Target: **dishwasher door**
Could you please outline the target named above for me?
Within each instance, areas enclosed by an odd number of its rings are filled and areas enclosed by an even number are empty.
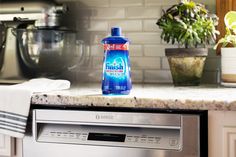
[[[23,141],[23,157],[106,157],[189,157],[203,157],[200,150],[200,115],[188,114],[147,113],[137,112],[116,112],[94,111],[57,110],[50,110],[38,109],[33,111],[33,122],[32,129],[33,135],[28,134]]]

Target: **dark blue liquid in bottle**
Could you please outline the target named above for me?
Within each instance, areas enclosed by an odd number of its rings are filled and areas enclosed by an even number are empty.
[[[129,48],[129,40],[121,36],[121,28],[117,27],[113,27],[111,30],[111,36],[106,38],[102,40],[102,42],[104,46],[104,53],[103,68],[102,89],[103,94],[125,95],[129,94],[132,87],[130,69]]]

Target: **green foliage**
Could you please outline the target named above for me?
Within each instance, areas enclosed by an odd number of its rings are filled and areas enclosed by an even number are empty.
[[[228,46],[232,47],[236,47],[236,13],[235,11],[232,11],[228,12],[225,16],[224,20],[226,27],[226,33],[224,37],[220,39],[216,45],[215,45],[214,49],[216,49],[221,43],[221,47],[225,47]]]
[[[197,47],[197,46],[202,44],[203,45],[209,44],[211,41],[215,41],[216,37],[216,34],[219,34],[215,27],[217,25],[218,21],[218,17],[215,15],[209,15],[208,11],[203,4],[196,3],[190,0],[183,0],[178,4],[174,5],[165,11],[162,12],[164,12],[161,18],[156,23],[162,30],[161,38],[168,43],[172,43],[173,44],[177,42],[177,43],[186,47],[186,48],[193,47]]]
[[[236,47],[236,36],[234,32],[230,29],[226,27],[226,33],[224,37],[220,39],[216,45],[215,45],[214,49],[216,49],[220,43],[221,45],[222,43],[222,47],[230,46],[232,47]]]

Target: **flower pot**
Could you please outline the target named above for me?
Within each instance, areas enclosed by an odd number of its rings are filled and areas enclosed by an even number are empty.
[[[183,48],[174,48],[172,49],[165,49],[165,53],[168,59],[172,76],[173,82],[175,86],[195,86],[199,85],[201,80],[202,74],[204,67],[206,58],[208,53],[208,49],[204,48],[191,48],[187,49]]]
[[[235,86],[236,84],[236,61],[235,63],[236,57],[236,48],[231,48],[227,47],[229,48],[221,48],[221,75],[222,85],[229,86]]]

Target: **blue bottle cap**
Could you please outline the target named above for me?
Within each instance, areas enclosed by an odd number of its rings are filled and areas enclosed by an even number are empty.
[[[111,35],[114,36],[121,36],[121,28],[119,27],[112,27],[111,30]]]

